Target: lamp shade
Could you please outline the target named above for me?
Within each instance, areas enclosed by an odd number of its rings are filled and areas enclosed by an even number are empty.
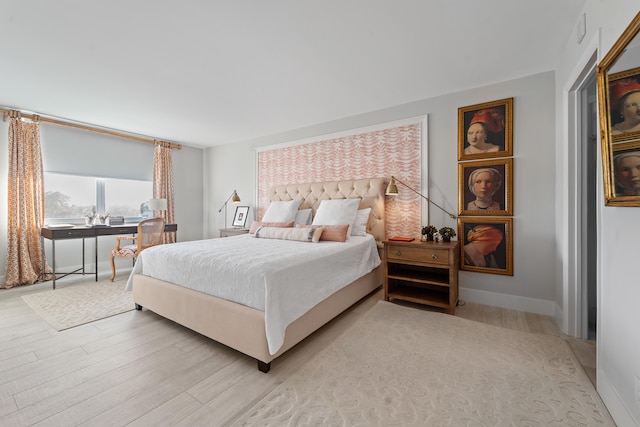
[[[239,196],[236,191],[235,189],[234,192],[232,196],[232,203],[237,204],[241,202],[241,200]]]
[[[151,211],[162,210],[166,210],[167,208],[167,200],[163,198],[161,199],[150,199],[149,206]]]
[[[394,196],[398,194],[398,189],[395,181],[395,177],[393,175],[387,187],[386,191],[386,195],[392,195]]]

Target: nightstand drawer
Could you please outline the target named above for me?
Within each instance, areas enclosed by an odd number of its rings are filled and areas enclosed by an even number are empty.
[[[387,258],[391,261],[415,261],[425,263],[430,263],[448,265],[449,263],[449,250],[445,249],[436,249],[425,247],[421,247],[394,245],[389,245],[386,249]]]
[[[229,237],[243,234],[247,234],[250,230],[249,229],[241,228],[229,228],[227,229],[219,229],[221,238]]]

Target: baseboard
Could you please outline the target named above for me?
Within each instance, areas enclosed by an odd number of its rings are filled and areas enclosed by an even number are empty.
[[[459,288],[459,298],[463,301],[522,311],[551,316],[555,316],[555,302],[526,297],[503,294],[479,290],[464,288]]]
[[[602,370],[598,370],[596,375],[597,381],[597,391],[608,410],[617,426],[640,426],[640,420],[634,418],[632,413],[625,404]]]

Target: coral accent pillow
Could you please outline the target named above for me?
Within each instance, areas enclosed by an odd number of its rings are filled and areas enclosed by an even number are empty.
[[[348,235],[349,225],[322,225],[323,231],[319,239],[325,241],[329,241],[346,242]],[[296,224],[296,228],[306,228],[319,227],[314,225],[306,225]]]
[[[266,227],[265,227],[260,227],[256,230],[255,237],[258,238],[279,239],[318,243],[323,232],[323,227],[297,228]]]
[[[291,228],[295,225],[293,221],[287,222],[269,222],[253,221],[249,231],[249,234],[255,234],[256,230],[260,227],[266,227],[287,228]]]

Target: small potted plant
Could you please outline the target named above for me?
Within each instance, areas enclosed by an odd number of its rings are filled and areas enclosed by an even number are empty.
[[[443,227],[438,230],[439,235],[442,237],[443,242],[450,242],[452,237],[456,236],[456,232],[453,228],[449,227]]]
[[[108,213],[103,214],[105,215],[99,215],[100,224],[105,224],[107,220],[110,216],[110,214]]]
[[[427,225],[429,226],[423,226],[422,229],[422,235],[425,236],[426,241],[433,241],[435,233],[438,231],[436,227],[432,225]]]

